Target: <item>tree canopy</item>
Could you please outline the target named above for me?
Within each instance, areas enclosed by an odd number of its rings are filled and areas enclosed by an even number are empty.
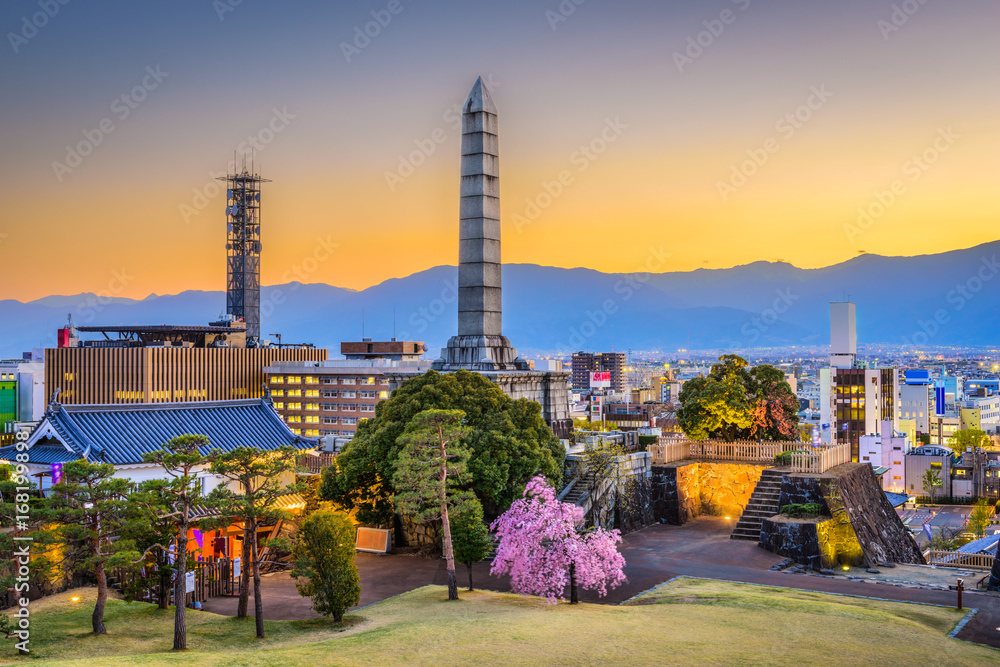
[[[524,399],[512,400],[497,386],[479,374],[463,371],[446,374],[429,371],[406,382],[376,407],[375,417],[361,423],[354,437],[324,474],[320,492],[322,497],[348,509],[357,509],[357,519],[364,524],[390,525],[393,509],[392,498],[398,490],[392,485],[403,443],[398,441],[410,421],[419,413],[427,409],[460,410],[465,413],[465,425],[469,430],[460,442],[470,453],[468,469],[471,474],[471,487],[488,512],[495,515],[509,506],[532,476],[539,472],[555,483],[561,479],[565,450],[542,418],[539,403]]]
[[[722,355],[707,376],[699,376],[685,383],[679,395],[681,406],[677,413],[680,425],[687,436],[697,440],[713,438],[729,441],[740,439],[798,440],[798,400],[785,379],[783,372],[770,365],[749,366],[746,360],[736,355]]]

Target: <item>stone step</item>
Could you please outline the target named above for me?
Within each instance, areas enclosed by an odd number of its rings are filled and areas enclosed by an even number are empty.
[[[751,517],[768,518],[772,516],[778,512],[772,512],[768,509],[753,509],[747,508],[744,512],[742,516],[745,517]]]

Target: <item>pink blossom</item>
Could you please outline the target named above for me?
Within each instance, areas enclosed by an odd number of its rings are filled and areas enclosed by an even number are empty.
[[[525,595],[538,595],[553,603],[562,598],[566,587],[570,582],[570,566],[574,564],[577,584],[582,588],[597,590],[600,596],[625,581],[623,570],[626,561],[616,548],[621,541],[619,530],[608,531],[598,528],[586,533],[578,532],[584,521],[582,508],[557,500],[553,489],[543,476],[536,476],[527,485],[523,498],[517,500],[491,526],[498,539],[491,574],[496,575],[510,574],[512,590]]]

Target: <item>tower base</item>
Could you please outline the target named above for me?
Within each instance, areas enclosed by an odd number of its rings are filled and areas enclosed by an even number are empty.
[[[462,369],[479,372],[526,370],[530,369],[528,362],[518,357],[517,351],[506,337],[501,335],[460,335],[451,337],[446,348],[442,349],[442,357],[432,363],[432,369],[440,371],[456,371]]]

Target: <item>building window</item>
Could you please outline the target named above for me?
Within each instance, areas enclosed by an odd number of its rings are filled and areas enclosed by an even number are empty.
[[[284,376],[272,376],[270,379],[271,384],[283,384],[284,382]]]
[[[275,410],[280,410],[284,409],[284,403],[282,402],[276,402],[273,404]]]
[[[356,425],[357,421],[356,418],[350,417],[343,417],[341,420],[342,425]]]
[[[323,423],[326,424],[337,424],[338,422],[338,418],[336,417],[323,417]]]
[[[341,392],[341,398],[352,399],[356,398],[356,393],[357,392],[353,391],[346,390]]]
[[[318,379],[314,376],[305,376],[305,384],[318,384]]]
[[[298,415],[288,415],[286,419],[287,423],[300,423],[302,418]]]
[[[288,390],[287,391],[287,396],[290,397],[301,397],[302,393],[302,389],[290,389]]]
[[[301,403],[289,403],[288,405],[288,409],[291,410],[301,410]]]
[[[318,411],[319,409],[319,404],[317,403],[306,403],[305,406],[305,410],[310,411]]]
[[[321,408],[325,411],[332,411],[336,410],[336,404],[327,403],[323,403]]]
[[[324,377],[322,383],[328,385],[333,385],[337,384],[337,378]]]
[[[379,398],[385,400],[383,399],[388,399],[389,395],[389,391],[380,391],[379,394]]]
[[[355,404],[341,404],[340,409],[341,407],[341,411],[356,411],[357,409],[357,405]]]
[[[323,391],[321,395],[325,398],[337,398],[338,396],[338,392],[336,391]]]
[[[341,377],[340,380],[341,384],[346,385],[354,385],[356,382],[354,377]]]
[[[301,431],[300,430],[295,428],[291,428],[290,430],[293,434],[297,435],[301,435]]]
[[[375,384],[375,377],[368,377],[366,378],[362,378],[361,381],[362,384],[373,385]]]
[[[306,423],[314,424],[318,424],[319,422],[319,417],[316,415],[308,415],[304,418]]]
[[[284,395],[284,391],[280,389],[276,389],[271,391],[271,396],[274,397],[283,397]]]
[[[320,433],[318,429],[307,429],[305,433],[306,437],[318,437]]]
[[[372,405],[362,404],[364,405],[360,405],[359,411],[361,412],[365,412],[372,413],[375,411],[375,407],[376,406]]]
[[[376,391],[361,391],[359,397],[365,399],[376,399]]]
[[[301,384],[301,376],[288,376],[287,380],[288,384]]]
[[[318,396],[319,398],[320,394],[319,390],[306,390],[305,395],[307,397],[313,398]]]

